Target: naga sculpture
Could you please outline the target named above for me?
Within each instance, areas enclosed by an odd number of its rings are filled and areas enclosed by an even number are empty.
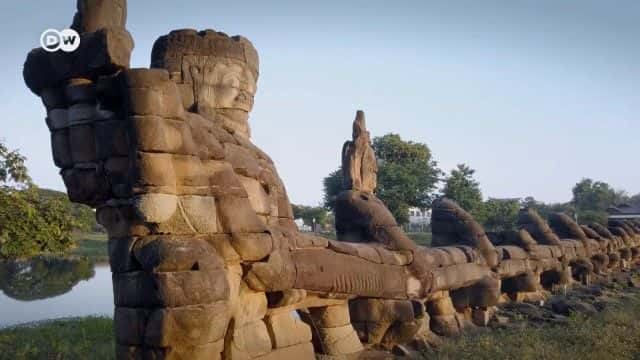
[[[567,216],[553,215],[550,226],[531,209],[520,212],[520,231],[487,234],[471,216],[447,198],[433,203],[433,248],[419,246],[406,236],[382,201],[375,196],[377,165],[362,111],[357,113],[352,138],[343,148],[344,191],[337,197],[335,210],[338,241],[298,232],[285,188],[270,157],[251,142],[249,122],[259,71],[258,53],[247,39],[213,31],[177,30],[159,38],[153,46],[150,69],[129,69],[133,41],[125,28],[126,0],[79,0],[72,27],[81,34],[81,46],[73,53],[51,53],[36,48],[28,55],[24,68],[25,83],[45,104],[54,162],[60,169],[71,200],[95,207],[98,221],[108,230],[115,308],[116,348],[117,359],[282,359],[355,358],[361,355],[389,356],[376,350],[421,348],[433,334],[454,335],[466,326],[486,325],[498,301],[533,299],[547,289],[564,285],[575,279],[587,282],[592,274],[627,265],[638,256],[640,227],[637,223],[618,222],[581,228]]]

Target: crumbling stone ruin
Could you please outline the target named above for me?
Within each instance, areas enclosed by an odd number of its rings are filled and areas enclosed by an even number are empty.
[[[451,336],[468,327],[487,325],[496,303],[542,298],[545,290],[566,286],[575,281],[589,282],[592,275],[627,267],[640,256],[640,224],[622,221],[581,226],[562,214],[553,215],[548,223],[531,209],[523,209],[519,217],[520,230],[488,234],[470,215],[449,199],[440,199],[433,204],[433,247],[420,247],[406,236],[382,201],[375,196],[377,165],[362,111],[357,113],[352,137],[343,147],[344,190],[336,200],[337,241],[297,231],[285,188],[270,157],[251,142],[249,122],[259,71],[257,51],[247,39],[214,31],[176,30],[159,38],[153,46],[150,69],[129,69],[133,40],[125,28],[126,0],[79,0],[72,27],[82,35],[79,49],[72,53],[49,53],[37,48],[28,55],[24,68],[25,83],[45,104],[54,162],[60,169],[71,200],[96,207],[98,221],[107,229],[114,291],[117,359],[339,359],[363,356],[388,358],[390,353],[409,354],[427,345],[436,335]]]

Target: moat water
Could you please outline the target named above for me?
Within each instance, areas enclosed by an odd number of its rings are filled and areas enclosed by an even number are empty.
[[[108,264],[94,264],[84,259],[50,258],[37,258],[32,260],[22,261],[0,261],[0,327],[3,327],[52,319],[86,316],[90,315],[113,316],[113,302],[111,272]]]

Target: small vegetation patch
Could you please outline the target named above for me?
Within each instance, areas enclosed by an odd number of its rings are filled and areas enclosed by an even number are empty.
[[[99,317],[82,318],[58,320],[28,325],[19,326],[0,330],[0,359],[111,359],[115,358],[114,347],[114,332],[112,319]]]
[[[559,359],[640,359],[640,295],[635,294],[628,297],[618,305],[609,308],[603,312],[591,317],[579,315],[570,316],[569,320],[561,325],[530,326],[524,323],[518,328],[487,330],[465,334],[456,339],[446,340],[438,349],[429,351],[425,354],[427,358],[446,359]]]

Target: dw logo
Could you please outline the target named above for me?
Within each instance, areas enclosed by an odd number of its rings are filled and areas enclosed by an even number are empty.
[[[74,29],[65,29],[61,31],[53,29],[46,29],[41,35],[40,40],[41,46],[45,51],[52,52],[60,50],[67,52],[71,52],[77,49],[80,43],[80,36]]]

